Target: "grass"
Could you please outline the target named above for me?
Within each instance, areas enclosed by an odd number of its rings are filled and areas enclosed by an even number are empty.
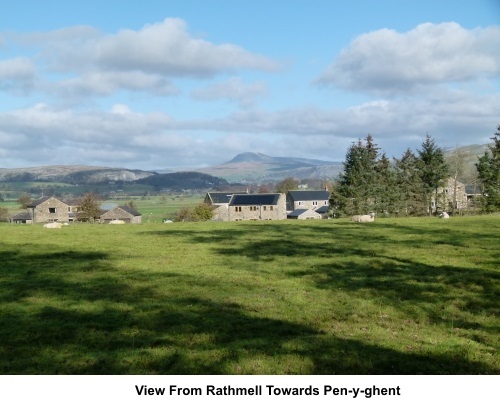
[[[57,230],[47,230],[38,225],[0,225],[0,374],[499,374],[499,295],[500,291],[499,216],[453,218],[446,222],[434,218],[400,219],[381,219],[369,224],[354,224],[345,220],[214,223],[143,224],[118,226],[77,224]]]

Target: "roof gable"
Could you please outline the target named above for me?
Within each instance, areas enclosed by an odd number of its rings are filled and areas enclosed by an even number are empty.
[[[134,209],[129,207],[130,206],[120,206],[116,207],[119,208],[128,213],[131,215],[136,216],[141,216],[142,214],[138,212],[138,211]]]
[[[50,197],[43,197],[39,199],[34,201],[28,205],[26,206],[29,208],[35,208],[38,206],[51,199],[55,200],[58,203],[67,205],[66,203],[53,196],[48,196]]]

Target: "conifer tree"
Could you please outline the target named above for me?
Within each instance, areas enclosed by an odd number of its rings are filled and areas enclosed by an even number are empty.
[[[344,163],[344,169],[339,181],[338,185],[332,194],[332,201],[335,214],[336,210],[348,215],[364,213],[375,209],[376,193],[376,175],[375,168],[377,160],[379,148],[374,144],[370,134],[365,138],[366,144],[360,139],[357,143],[353,143],[348,150],[346,156]]]
[[[432,215],[436,207],[432,207],[432,198],[434,195],[434,201],[437,207],[438,203],[438,188],[443,186],[446,179],[449,174],[449,169],[444,157],[442,149],[435,145],[435,141],[427,134],[426,139],[422,144],[421,148],[418,152],[419,160],[419,172],[423,185],[423,196],[426,202],[427,208],[429,215]]]
[[[497,131],[492,138],[493,143],[485,153],[478,161],[476,164],[479,178],[482,184],[482,190],[484,202],[483,211],[490,212],[500,210],[500,124],[497,128]]]
[[[398,187],[402,195],[401,214],[408,216],[415,215],[422,215],[425,211],[426,203],[423,197],[423,185],[419,171],[419,163],[418,159],[412,151],[408,148],[404,153],[400,159],[395,159],[396,175]]]

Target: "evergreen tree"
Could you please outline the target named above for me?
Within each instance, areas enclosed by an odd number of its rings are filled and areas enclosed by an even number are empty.
[[[375,188],[374,193],[376,202],[375,206],[377,211],[387,214],[393,214],[399,211],[402,203],[402,194],[397,183],[397,174],[394,167],[392,166],[390,161],[384,153],[376,163],[375,168],[376,175],[375,180],[373,183]]]
[[[442,149],[436,146],[435,141],[427,134],[426,140],[422,143],[421,148],[418,152],[419,160],[419,171],[423,186],[423,196],[426,202],[427,208],[429,215],[433,213],[437,207],[439,198],[438,193],[438,188],[444,186],[444,182],[449,174],[449,169],[447,164],[445,161]],[[435,207],[432,206],[432,197],[434,197]]]
[[[338,185],[332,194],[332,199],[334,214],[338,211],[348,215],[365,213],[375,209],[376,195],[377,188],[375,183],[377,179],[375,168],[377,162],[378,150],[370,134],[366,138],[366,144],[360,139],[357,143],[353,143],[348,150],[346,156],[344,163],[344,169],[339,180]]]
[[[497,128],[497,131],[492,138],[493,143],[485,153],[478,161],[476,164],[479,178],[482,184],[482,190],[484,202],[483,209],[487,212],[492,212],[500,209],[500,124]]]
[[[419,160],[412,151],[408,148],[400,159],[395,159],[396,175],[396,182],[401,194],[401,214],[408,216],[415,215],[422,215],[425,211],[426,203],[423,197],[423,184],[420,176],[419,167]]]

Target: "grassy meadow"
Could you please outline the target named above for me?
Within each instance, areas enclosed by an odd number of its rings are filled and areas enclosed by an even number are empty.
[[[254,222],[225,223],[221,222],[125,225],[121,226],[78,224],[52,230],[36,225],[0,224],[0,374],[499,374],[500,215],[454,218],[447,221],[434,218],[380,219],[373,223],[359,224],[343,220]]]

